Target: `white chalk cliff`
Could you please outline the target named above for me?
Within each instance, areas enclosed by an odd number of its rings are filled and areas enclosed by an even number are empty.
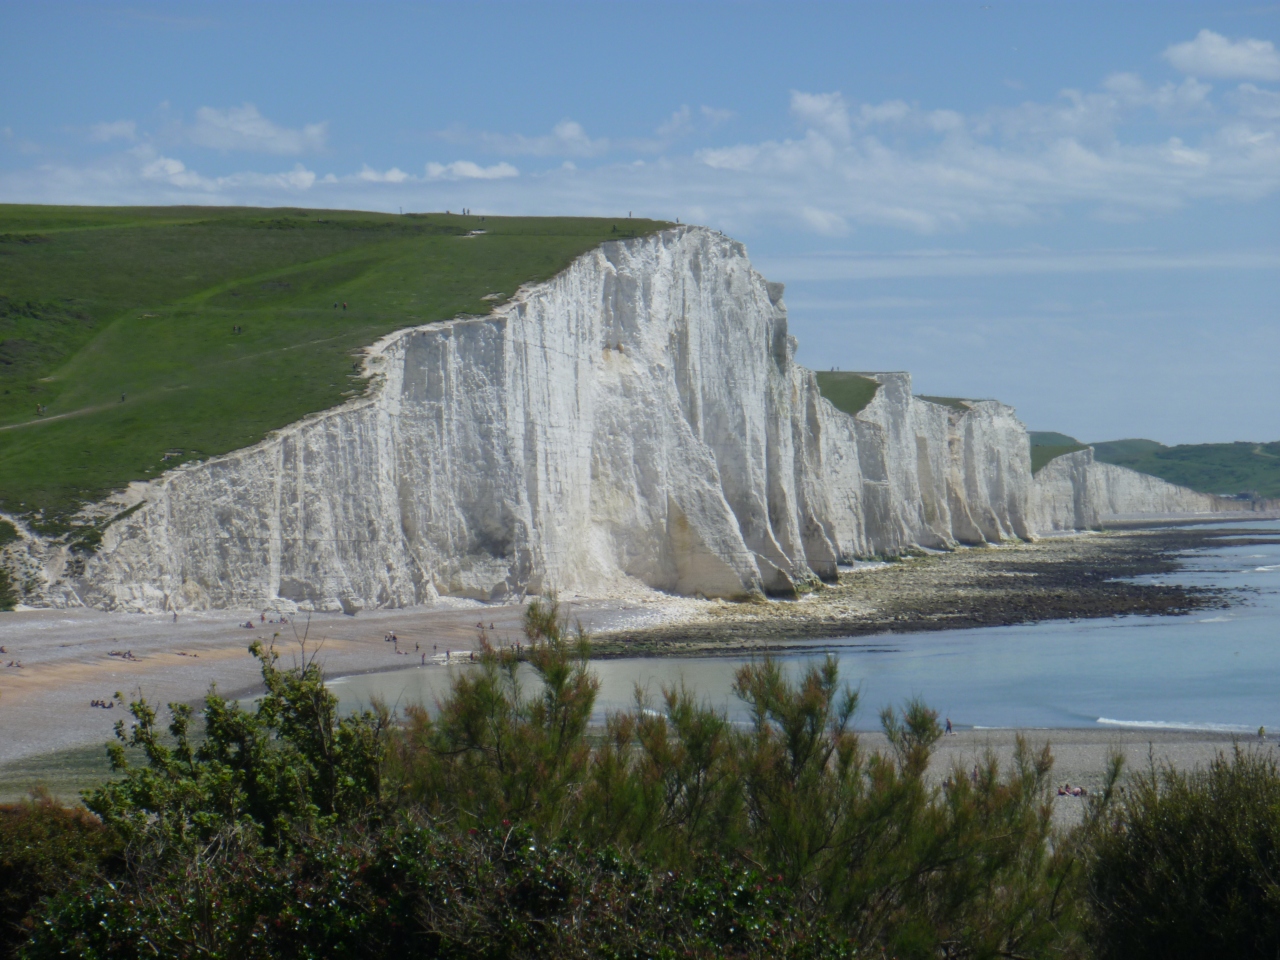
[[[449,595],[489,600],[547,590],[607,597],[650,589],[722,597],[791,592],[835,573],[839,561],[909,548],[983,543],[1093,526],[1110,515],[1225,509],[1221,502],[1077,454],[1057,459],[1032,479],[1027,432],[1009,406],[987,400],[956,407],[913,398],[907,374],[872,374],[881,385],[870,405],[851,417],[821,398],[814,375],[796,363],[781,291],[753,270],[741,244],[705,228],[677,228],[643,239],[603,244],[551,280],[525,288],[491,314],[402,330],[369,348],[366,363],[375,380],[366,396],[278,430],[262,443],[131,486],[119,503],[141,506],[106,528],[101,549],[80,567],[50,571],[48,601],[150,611],[290,602],[306,610],[410,605]]]
[[[1229,516],[1253,512],[1272,514],[1275,502],[1240,500],[1200,493],[1133,470],[1094,460],[1092,447],[1053,459],[1037,473],[1033,484],[1031,513],[1037,533],[1091,529],[1105,522],[1140,520],[1155,517],[1174,519],[1224,515]]]

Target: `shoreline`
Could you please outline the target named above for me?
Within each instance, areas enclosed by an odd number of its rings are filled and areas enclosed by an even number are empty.
[[[839,582],[797,600],[736,603],[648,594],[613,600],[564,599],[561,608],[593,634],[593,655],[600,658],[734,655],[788,648],[835,638],[958,629],[987,625],[1139,614],[1178,614],[1242,602],[1243,596],[1230,591],[1116,579],[1173,573],[1181,567],[1180,552],[1209,544],[1225,533],[1239,546],[1242,535],[1276,541],[1275,532],[1234,528],[1227,531],[1140,531],[1092,534],[927,555],[843,571]],[[9,762],[108,741],[120,712],[89,706],[92,699],[109,699],[118,690],[131,700],[140,692],[154,705],[198,702],[215,682],[223,695],[250,696],[260,688],[258,667],[245,650],[251,641],[276,639],[285,664],[303,650],[294,635],[310,631],[306,649],[318,654],[330,678],[419,667],[450,650],[463,655],[477,647],[479,622],[500,642],[520,638],[523,607],[448,600],[435,606],[365,611],[356,616],[314,614],[287,624],[263,623],[258,611],[218,610],[180,616],[177,624],[163,616],[86,610],[29,610],[0,616],[0,643],[23,667],[0,670],[0,786]],[[390,631],[400,636],[402,653],[381,638]],[[111,655],[130,650],[136,660]]]
[[[1059,620],[1086,620],[1130,615],[1175,616],[1228,607],[1245,601],[1239,590],[1153,581],[1181,570],[1186,552],[1226,542],[1233,546],[1280,542],[1275,531],[1240,529],[1143,529],[1066,536],[944,553],[919,553],[899,561],[841,569],[839,580],[795,601],[705,605],[678,623],[612,631],[596,640],[593,653],[602,658],[636,656],[707,656],[779,651],[794,643],[1035,623]]]

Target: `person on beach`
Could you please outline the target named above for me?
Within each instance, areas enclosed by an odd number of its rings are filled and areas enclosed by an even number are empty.
[[[954,731],[953,730],[952,722],[948,716],[945,722],[945,735],[953,735]]]

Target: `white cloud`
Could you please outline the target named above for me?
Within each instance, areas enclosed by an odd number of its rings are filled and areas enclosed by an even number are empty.
[[[328,122],[306,125],[299,130],[282,127],[263,116],[253,104],[247,103],[240,106],[223,109],[202,106],[196,113],[196,121],[184,129],[186,139],[197,145],[224,151],[248,151],[287,155],[320,150],[326,145]]]
[[[758,265],[765,274],[785,276],[794,281],[834,281],[944,277],[1035,275],[1153,271],[1220,270],[1273,270],[1280,266],[1280,249],[1268,251],[1241,251],[1177,254],[1148,250],[1099,250],[1095,251],[980,253],[962,250],[916,251],[890,256],[876,255],[861,256],[845,254],[763,258]]]
[[[1249,38],[1233,41],[1208,29],[1202,29],[1194,40],[1169,46],[1164,52],[1164,56],[1178,71],[1199,76],[1264,80],[1280,80],[1280,56],[1272,42]]]
[[[791,94],[790,112],[807,128],[814,129],[838,142],[847,142],[852,134],[847,108],[841,93],[812,94],[793,90]]]
[[[848,230],[848,224],[843,217],[830,211],[808,206],[801,208],[801,215],[804,220],[816,233],[832,236],[844,235]]]
[[[1233,97],[1237,103],[1242,114],[1246,116],[1268,120],[1280,120],[1280,93],[1261,89],[1252,84],[1246,83],[1239,86]]]
[[[731,110],[715,108],[704,105],[700,107],[700,112],[704,120],[713,127],[715,127],[728,122],[736,116],[735,112]]]
[[[291,171],[210,177],[147,145],[102,158],[81,169],[48,164],[0,174],[0,199],[41,197],[42,202],[174,202],[279,203],[298,190],[322,191],[324,205],[438,210],[462,204],[521,213],[611,215],[635,209],[656,216],[713,224],[731,233],[783,229],[835,237],[879,226],[924,235],[953,233],[986,224],[1019,226],[1067,219],[1130,223],[1162,217],[1201,200],[1254,202],[1280,191],[1280,94],[1246,82],[1222,95],[1194,76],[1154,86],[1132,73],[1115,73],[1090,90],[1064,90],[1055,98],[965,113],[895,99],[864,104],[835,92],[793,91],[788,98],[791,120],[801,128],[790,137],[737,142],[721,137],[701,149],[674,150],[675,139],[597,140],[571,120],[541,138],[510,137],[494,141],[504,149],[555,157],[527,172],[508,162],[433,162],[417,169],[361,167],[320,178],[300,165]],[[659,132],[673,138],[691,128],[701,135],[712,121],[705,111],[683,106],[672,113]],[[627,153],[608,164],[583,158],[601,149]],[[455,133],[446,135],[482,145],[493,134]],[[660,155],[645,163],[636,156],[652,151]]]
[[[385,172],[379,172],[365,164],[357,176],[361,181],[397,184],[410,179],[410,175],[394,166]]]
[[[429,180],[461,180],[465,179],[486,180],[506,179],[519,176],[519,170],[510,164],[503,162],[487,167],[483,167],[471,161],[462,160],[443,165],[438,163],[428,163],[425,169]]]
[[[601,156],[610,150],[610,141],[606,138],[592,139],[581,124],[566,118],[555,125],[550,134],[532,137],[521,134],[505,134],[489,132],[474,132],[463,129],[448,130],[440,134],[444,139],[456,143],[476,143],[486,150],[502,154],[562,157],[566,156],[587,157]]]
[[[688,105],[682,105],[678,110],[674,111],[668,119],[656,129],[656,133],[663,138],[675,138],[693,131],[692,112]]]
[[[209,193],[220,193],[247,187],[258,189],[280,189],[293,192],[309,190],[316,181],[316,174],[298,163],[292,170],[278,173],[243,172],[215,178],[206,177],[188,168],[182,161],[175,158],[155,154],[148,148],[144,147],[132,152],[143,161],[139,172],[142,180],[156,182],[185,190],[193,190]]]
[[[99,123],[90,127],[90,139],[95,142],[107,142],[117,139],[132,141],[137,139],[137,126],[135,121],[129,120]]]

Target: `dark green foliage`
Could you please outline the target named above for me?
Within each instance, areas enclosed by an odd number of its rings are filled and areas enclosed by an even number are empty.
[[[8,612],[14,610],[20,598],[18,592],[14,587],[10,574],[5,569],[0,569],[0,611]]]
[[[36,919],[43,899],[62,892],[68,885],[93,876],[99,870],[110,866],[119,857],[120,845],[116,836],[103,828],[99,821],[82,810],[69,810],[51,801],[46,795],[37,794],[32,799],[19,803],[0,806],[0,960],[16,957],[20,946],[36,927]]]
[[[1280,771],[1270,755],[1238,748],[1231,757],[1219,757],[1205,772],[1181,773],[1170,768],[1149,770],[1130,786],[1127,802],[1118,809],[1109,828],[1099,832],[1090,864],[1089,883],[1099,957],[1129,960],[1217,957],[1273,958],[1280,954]]]
[[[124,774],[122,779],[106,783],[88,795],[85,805],[130,842],[162,842],[166,849],[190,850],[230,831],[246,834],[268,846],[286,844],[298,833],[320,831],[379,812],[388,719],[384,712],[366,712],[339,718],[336,697],[326,689],[315,659],[305,659],[291,671],[277,668],[278,653],[256,642],[249,650],[260,662],[266,693],[251,712],[211,691],[205,700],[203,741],[194,746],[190,729],[193,710],[186,704],[170,704],[169,738],[162,737],[155,711],[144,699],[129,704],[134,723],[116,722],[117,742],[109,746],[113,769]],[[131,765],[126,747],[142,751],[147,766]]]
[[[880,718],[892,745],[891,754],[865,753],[849,726],[857,700],[840,682],[831,659],[790,680],[778,663],[767,660],[740,670],[735,689],[751,710],[752,724],[740,731],[685,689],[665,689],[661,713],[644,707],[610,718],[603,740],[591,751],[583,734],[595,691],[579,638],[571,638],[551,608],[535,605],[529,611],[526,654],[485,649],[476,676],[461,678],[436,718],[415,710],[394,755],[392,778],[408,800],[441,819],[488,831],[518,820],[543,838],[578,838],[593,847],[627,850],[662,868],[697,873],[709,862],[741,863],[779,875],[812,917],[860,943],[880,945],[902,957],[934,957],[944,943],[958,957],[1036,950],[1058,939],[1049,888],[1062,864],[1048,857],[1047,752],[1035,757],[1020,747],[1014,770],[1004,776],[990,763],[977,784],[958,774],[949,790],[941,793],[926,782],[927,761],[940,732],[935,715],[917,702]],[[524,657],[542,681],[537,694],[526,698],[519,682]]]
[[[879,388],[879,383],[873,379],[853,373],[824,371],[815,373],[816,380],[821,395],[841,411],[849,415],[855,415],[867,406],[874,397]]]
[[[378,833],[355,830],[309,838],[287,858],[270,858],[232,842],[219,843],[197,860],[148,871],[146,883],[133,886],[128,897],[105,885],[59,899],[23,954],[30,959],[72,956],[125,960],[143,955],[170,958],[364,958],[445,957],[459,960],[501,958],[807,958],[817,960],[867,956],[796,906],[794,893],[776,879],[724,863],[710,864],[696,876],[658,871],[608,851],[593,852],[578,845],[544,843],[520,828],[462,832],[419,820],[405,820]]]
[[[1280,498],[1280,442],[1261,443],[1245,442],[1167,446],[1148,440],[1121,440],[1093,444],[1096,460],[1122,466],[1206,493],[1228,495],[1251,493],[1267,498]]]
[[[1109,441],[1093,444],[1099,459],[1105,462],[1118,462],[1122,460],[1137,459],[1169,448],[1157,441],[1142,439],[1122,439],[1124,440]]]
[[[75,535],[67,519],[83,504],[135,480],[152,479],[171,466],[253,444],[274,429],[357,395],[366,387],[354,363],[359,350],[395,329],[491,310],[490,294],[510,297],[521,284],[550,277],[597,244],[623,236],[609,220],[582,218],[501,218],[225,208],[85,208],[0,205],[0,395],[0,508],[39,521],[46,535]],[[625,235],[647,234],[664,224],[631,219]]]

